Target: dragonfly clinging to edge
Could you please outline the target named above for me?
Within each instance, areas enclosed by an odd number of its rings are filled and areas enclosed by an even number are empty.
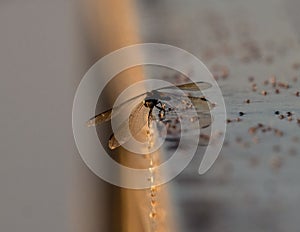
[[[109,148],[112,150],[129,141],[130,137],[126,130],[130,129],[131,134],[134,136],[140,133],[144,127],[149,127],[151,121],[156,118],[152,111],[157,108],[158,112],[157,114],[159,121],[168,122],[170,121],[170,117],[166,116],[169,112],[174,116],[174,112],[179,109],[175,109],[168,103],[171,101],[177,101],[179,105],[185,104],[184,97],[182,97],[182,92],[186,94],[185,97],[189,99],[198,115],[198,117],[200,128],[205,128],[211,124],[211,119],[209,114],[210,108],[214,106],[214,104],[209,102],[206,98],[202,96],[200,90],[204,90],[210,88],[211,84],[204,82],[189,83],[164,87],[141,94],[130,99],[113,108],[99,114],[88,120],[87,125],[89,127],[98,125],[111,119],[115,115],[119,114],[128,104],[138,100],[139,98],[143,98],[143,100],[138,102],[130,114],[129,119],[123,122],[115,132],[119,135],[112,134],[109,141]],[[176,93],[168,92],[177,89],[182,90],[181,95],[177,91]],[[189,108],[181,108],[180,110],[187,114]],[[118,137],[118,140],[115,138]]]

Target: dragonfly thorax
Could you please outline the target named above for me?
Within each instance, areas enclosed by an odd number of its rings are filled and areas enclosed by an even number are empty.
[[[148,108],[153,109],[159,102],[159,92],[154,90],[150,92],[147,92],[147,95],[144,100],[144,106]]]
[[[155,107],[159,102],[159,100],[157,99],[152,99],[148,98],[150,99],[145,99],[144,102],[144,106],[151,109]]]

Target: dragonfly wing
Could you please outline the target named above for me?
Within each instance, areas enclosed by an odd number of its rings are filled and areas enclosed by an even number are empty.
[[[130,138],[132,136],[128,132],[129,125],[128,120],[125,120],[121,125],[115,132],[115,134],[111,134],[113,135],[110,137],[108,145],[111,150],[112,150],[127,142]]]
[[[97,115],[93,117],[87,121],[87,127],[96,126],[102,123],[110,120],[113,116],[118,114],[122,111],[123,107],[127,105],[128,103],[132,103],[133,101],[137,101],[138,99],[143,97],[143,98],[148,94],[146,93],[142,93],[124,102],[117,106],[112,110],[113,109],[110,109]],[[184,91],[189,91],[193,92],[207,89],[213,86],[209,83],[205,82],[192,82],[190,83],[182,84],[175,86],[171,86],[163,87],[156,90],[169,90],[180,89]],[[112,111],[114,111],[113,115]]]
[[[132,140],[132,135],[126,133],[126,134],[121,135],[121,136],[120,140],[117,139],[114,133],[109,140],[109,144],[108,144],[110,149],[113,150],[122,145],[130,141],[131,138]],[[148,126],[146,123],[143,128],[133,137],[138,139],[136,140],[140,140],[137,138],[144,138],[142,139],[145,140],[140,142],[145,142],[147,138],[144,136],[146,136],[146,132],[148,128]],[[126,128],[128,126],[127,124]],[[119,131],[118,133],[120,133]],[[119,135],[120,137],[120,134]]]
[[[98,125],[111,119],[112,111],[112,109],[111,109],[109,110],[108,110],[97,115],[93,117],[87,121],[87,126],[89,127]]]
[[[129,119],[124,121],[111,137],[109,141],[109,148],[113,150],[114,149],[122,145],[127,142],[133,137],[137,140],[141,142],[145,142],[147,138],[146,135],[146,126],[148,126],[148,117],[149,111],[150,109],[144,106],[143,102],[141,102],[133,109],[129,117]]]
[[[212,103],[204,97],[202,96],[196,96],[198,97],[193,96],[175,93],[158,92],[161,96],[162,99],[166,98],[167,95],[168,97],[167,101],[166,99],[161,101],[167,105],[170,105],[173,110],[178,111],[183,111],[190,110],[190,104],[191,102],[196,112],[210,112],[210,111],[215,105],[216,104]],[[190,103],[187,101],[187,97],[190,101]]]
[[[198,117],[200,128],[205,128],[211,125],[212,122],[212,118],[210,114],[208,113],[198,113]]]
[[[188,97],[192,103],[194,107],[197,112],[210,112],[210,111],[215,105],[215,104],[210,102],[210,101],[203,97],[196,97],[188,96]]]
[[[129,117],[129,127],[132,134],[134,136],[139,132],[140,132],[142,128],[146,125],[148,125],[148,120],[150,108],[146,107],[145,107],[143,102],[141,102],[141,103],[137,105],[137,107],[133,109]]]
[[[145,98],[143,97],[147,94],[145,93],[143,93],[126,101],[115,107],[99,114],[91,118],[87,121],[87,127],[96,126],[104,122],[108,121],[113,117],[117,115],[128,105],[132,103],[134,103],[134,101],[140,101],[141,103],[141,99],[139,98]]]
[[[175,85],[164,87],[157,89],[158,90],[176,89],[180,89],[184,91],[195,91],[204,90],[212,87],[213,86],[209,83],[205,82],[192,82],[183,84]]]
[[[195,116],[191,114],[189,116],[189,112],[186,112],[183,118],[182,116],[180,122],[179,121],[173,118],[172,120],[168,119],[168,125],[169,123],[166,140],[169,141],[178,141],[182,138],[194,138],[195,136],[199,136],[199,132],[198,128],[202,129],[206,128],[211,125],[212,119],[210,114],[206,113],[202,113],[195,117]],[[197,124],[195,123],[199,123],[199,127]]]

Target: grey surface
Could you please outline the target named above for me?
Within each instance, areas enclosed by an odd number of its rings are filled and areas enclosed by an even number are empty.
[[[45,1],[31,0],[25,1],[0,1],[0,104],[1,108],[0,135],[0,231],[11,232],[22,231],[26,232],[51,231],[107,231],[109,213],[103,214],[103,209],[107,210],[107,195],[112,193],[105,190],[108,186],[91,172],[82,161],[76,148],[72,132],[72,105],[75,92],[80,80],[91,64],[87,60],[86,36],[82,31],[82,21],[78,1]]]
[[[298,218],[300,203],[299,159],[300,151],[299,142],[294,140],[300,136],[300,126],[295,122],[295,118],[300,118],[300,99],[293,95],[300,87],[299,77],[300,71],[292,68],[293,62],[300,62],[299,30],[298,1],[239,1],[235,0],[217,1],[172,1],[166,0],[152,5],[152,9],[147,7],[141,7],[144,17],[141,28],[147,41],[168,43],[185,49],[196,55],[211,69],[215,64],[224,65],[229,68],[230,74],[226,80],[218,79],[226,103],[228,118],[233,119],[238,118],[238,112],[242,111],[246,113],[241,122],[227,124],[226,143],[217,161],[209,172],[202,176],[197,175],[197,170],[200,163],[201,150],[187,169],[172,182],[177,186],[174,191],[178,205],[178,215],[186,231],[299,231],[300,225]],[[293,87],[287,90],[280,89],[281,93],[277,95],[272,87],[263,85],[264,80],[268,80],[272,75],[276,75],[277,80],[289,83]],[[281,138],[272,132],[258,133],[253,137],[247,130],[259,123],[284,131]],[[273,114],[277,110],[283,113],[290,111],[294,114],[294,121],[280,120]],[[257,85],[257,93],[252,92],[251,85],[248,81],[248,76],[253,76]],[[249,50],[243,44],[249,41],[254,48]],[[259,93],[264,89],[270,93],[265,97]],[[298,77],[297,84],[292,81],[294,76]],[[245,99],[250,99],[252,103],[244,104]],[[268,57],[272,57],[273,63],[268,63]],[[244,61],[245,55],[250,60]]]
[[[71,109],[77,74],[74,68],[74,26],[74,21],[71,17],[71,11],[70,4],[66,1],[8,1],[0,2],[0,68],[1,72],[0,87],[1,125],[0,140],[0,152],[1,156],[0,169],[0,206],[0,230],[5,232],[28,231],[66,231],[69,226],[70,169],[71,162],[74,158],[75,150],[71,128]]]

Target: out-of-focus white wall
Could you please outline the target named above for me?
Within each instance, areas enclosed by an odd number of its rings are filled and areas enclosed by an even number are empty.
[[[71,115],[73,99],[77,85],[88,67],[85,58],[83,44],[84,39],[79,30],[80,20],[77,15],[78,11],[74,1],[66,1],[56,0],[48,1],[27,0],[0,1],[0,116],[0,231],[11,232],[21,231],[25,232],[70,231],[100,231],[105,231],[105,218],[101,217],[100,210],[106,205],[94,199],[103,199],[102,182],[91,173],[82,162],[77,152],[73,138],[71,123]]]

